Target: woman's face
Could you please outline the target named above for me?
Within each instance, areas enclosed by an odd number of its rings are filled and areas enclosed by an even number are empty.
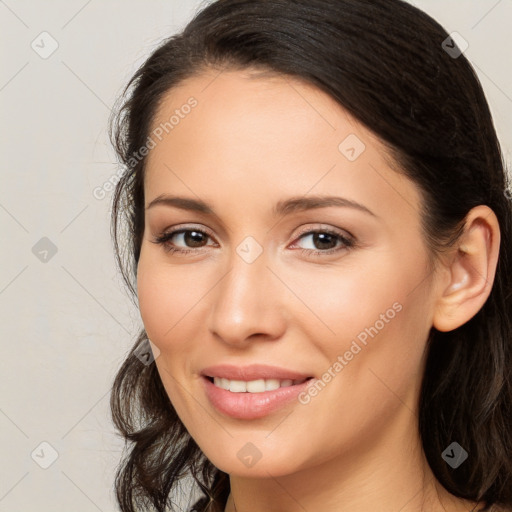
[[[145,185],[145,228],[137,274],[140,311],[149,338],[158,349],[156,364],[169,398],[188,431],[212,463],[224,472],[257,477],[286,475],[333,459],[367,452],[378,443],[412,429],[423,368],[423,352],[433,318],[435,286],[420,228],[420,195],[414,184],[388,167],[380,141],[328,96],[310,85],[283,77],[249,78],[245,71],[209,72],[188,80],[167,94],[153,122]],[[234,391],[217,388],[202,373],[216,364],[243,368],[235,381],[261,381],[249,386],[254,392],[236,393],[240,382],[219,381]],[[275,379],[261,382],[262,377],[277,377],[278,385],[283,384],[284,370],[314,379],[277,393]],[[242,370],[256,364],[277,367],[267,373],[258,368],[251,374]],[[184,198],[187,202],[153,202],[166,196]],[[154,240],[172,230],[179,232],[167,238],[167,246]],[[192,203],[206,203],[211,210],[191,208]]]

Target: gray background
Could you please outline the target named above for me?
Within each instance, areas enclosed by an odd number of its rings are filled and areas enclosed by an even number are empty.
[[[100,201],[92,191],[101,186],[118,170],[107,137],[107,119],[115,99],[133,72],[162,38],[181,29],[201,5],[199,1],[157,0],[135,2],[84,0],[36,2],[0,0],[0,29],[2,36],[2,65],[0,70],[1,144],[0,226],[1,232],[0,310],[1,342],[0,373],[0,512],[116,511],[112,488],[115,467],[123,449],[109,418],[109,387],[141,324],[140,317],[126,293],[117,274],[109,234],[110,192]],[[512,84],[510,30],[512,7],[511,1],[424,0],[412,2],[438,20],[449,32],[458,31],[470,44],[465,54],[473,64],[487,94],[507,163],[511,163],[512,135]],[[59,44],[55,52],[43,59],[53,46]]]

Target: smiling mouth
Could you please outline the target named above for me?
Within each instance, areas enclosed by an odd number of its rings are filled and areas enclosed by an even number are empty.
[[[295,380],[289,379],[257,379],[248,381],[206,376],[204,377],[217,387],[233,393],[262,393],[275,390],[282,388],[290,387],[302,384],[307,381],[311,380],[314,377],[309,377]]]

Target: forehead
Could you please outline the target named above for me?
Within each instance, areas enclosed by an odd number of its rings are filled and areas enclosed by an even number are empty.
[[[163,128],[163,137],[171,133],[176,134],[183,130],[183,126],[193,124],[195,129],[201,129],[203,124],[209,127],[209,133],[216,134],[211,130],[231,122],[245,134],[251,125],[260,137],[268,133],[266,138],[281,139],[302,133],[306,137],[313,139],[336,132],[336,140],[344,131],[357,132],[365,138],[372,138],[371,143],[384,152],[384,146],[378,137],[364,127],[344,108],[329,95],[313,85],[299,78],[260,70],[214,70],[209,68],[181,82],[163,95],[153,118],[151,129]],[[190,103],[194,103],[194,107],[188,108]]]
[[[151,134],[159,131],[147,160],[145,184],[148,202],[162,192],[174,193],[178,191],[212,199],[209,203],[216,203],[215,196],[225,204],[249,198],[272,199],[273,205],[285,196],[341,192],[355,201],[373,203],[377,210],[400,213],[400,205],[407,210],[419,202],[419,196],[412,183],[403,176],[390,169],[385,147],[375,134],[358,122],[330,96],[312,85],[300,80],[279,75],[259,76],[246,71],[208,71],[182,82],[164,96],[153,119]]]

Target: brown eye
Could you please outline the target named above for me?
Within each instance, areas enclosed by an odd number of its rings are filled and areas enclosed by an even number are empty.
[[[299,238],[300,241],[310,237],[312,247],[306,248],[302,247],[302,253],[307,255],[308,253],[316,255],[329,254],[346,249],[352,248],[355,244],[354,240],[345,236],[338,232],[324,229],[322,230],[316,230],[303,233]]]
[[[187,246],[194,247],[201,247],[202,242],[206,240],[208,236],[202,232],[198,231],[187,230],[180,232],[176,232],[173,234],[183,233],[183,240]]]
[[[209,234],[199,229],[182,229],[184,228],[164,233],[163,233],[154,239],[153,242],[162,245],[167,252],[189,253],[196,249],[200,249],[206,246],[206,242],[211,238]]]

